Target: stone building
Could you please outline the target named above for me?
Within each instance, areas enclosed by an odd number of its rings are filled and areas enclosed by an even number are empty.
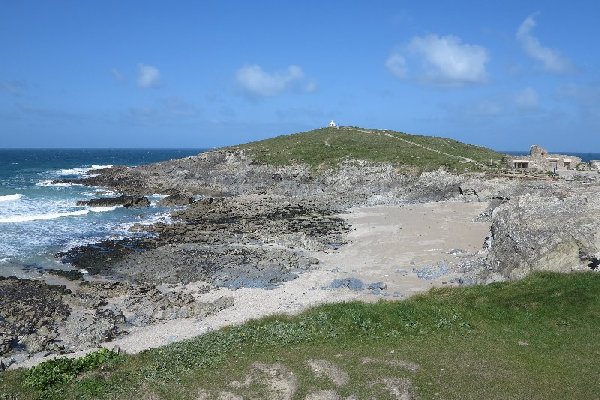
[[[555,172],[561,170],[567,170],[576,169],[578,165],[582,162],[581,158],[573,156],[557,154],[552,154],[540,146],[536,145],[532,145],[528,156],[523,156],[511,157],[507,159],[508,167],[516,169],[535,169],[548,172]]]

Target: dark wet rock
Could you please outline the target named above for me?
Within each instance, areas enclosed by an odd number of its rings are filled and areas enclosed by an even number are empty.
[[[208,198],[195,202],[185,209],[173,212],[174,224],[158,223],[146,228],[152,237],[101,242],[72,249],[58,255],[62,261],[81,269],[85,269],[91,274],[123,279],[136,284],[183,283],[201,280],[220,286],[233,288],[246,287],[271,287],[294,278],[318,260],[302,255],[302,249],[315,250],[330,248],[332,243],[343,243],[345,233],[350,228],[344,221],[316,203],[310,201],[292,202],[284,198],[271,196],[251,196],[230,198]]]
[[[210,243],[239,243],[243,244],[274,243],[290,247],[314,250],[329,248],[333,244],[344,243],[344,235],[349,228],[343,219],[332,215],[332,211],[316,202],[307,200],[296,201],[274,196],[251,196],[245,197],[215,199],[211,201],[198,201],[184,210],[172,214],[177,222],[173,225],[156,225],[152,230],[160,234],[162,240],[169,240],[169,236],[174,236],[180,241]]]
[[[40,281],[22,280],[12,277],[6,278],[0,277],[0,333],[0,356],[16,349],[32,352],[57,349],[55,342],[58,327],[69,315],[72,309],[63,301],[63,296],[70,293],[64,286],[52,286]]]
[[[114,197],[98,198],[87,200],[82,200],[77,202],[77,206],[102,207],[107,207],[122,206],[126,208],[139,208],[146,207],[150,206],[150,202],[147,197],[139,196],[134,196],[122,195],[118,197]]]
[[[114,281],[107,282],[95,281],[87,281],[81,283],[78,289],[78,294],[80,295],[98,296],[104,298],[111,298],[126,295],[132,287],[130,283]]]
[[[44,271],[50,274],[58,276],[73,281],[83,280],[83,273],[78,270],[69,270],[49,269],[45,269]]]
[[[386,284],[383,282],[376,282],[369,284],[367,287],[368,290],[377,291],[379,291],[387,289],[387,284]]]
[[[16,336],[13,334],[6,332],[0,332],[0,355],[5,354],[7,354],[16,344]]]
[[[152,283],[185,283],[197,281],[209,282],[215,285],[235,288],[243,286],[248,287],[271,287],[285,281],[295,278],[298,273],[309,268],[317,260],[283,249],[276,249],[235,246],[211,246],[189,243],[161,246],[145,252],[133,254],[109,266],[105,272],[139,284]]]
[[[91,274],[110,274],[110,265],[132,254],[145,251],[151,248],[155,247],[154,243],[140,239],[134,239],[128,238],[120,240],[108,240],[97,243],[76,247],[64,252],[57,253],[56,255],[62,262],[70,264],[79,269],[85,269]]]
[[[193,196],[188,195],[179,193],[173,194],[161,199],[158,203],[158,205],[163,207],[178,206],[183,206],[193,204],[194,200]]]
[[[330,284],[330,288],[334,289],[345,288],[352,290],[358,291],[363,290],[365,286],[364,282],[357,278],[347,278],[343,279],[334,279]]]

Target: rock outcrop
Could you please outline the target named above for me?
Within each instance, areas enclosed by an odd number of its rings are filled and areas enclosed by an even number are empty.
[[[516,197],[497,207],[492,213],[491,244],[489,256],[489,278],[520,279],[532,271],[541,270],[567,272],[595,269],[600,255],[600,227],[597,223],[600,219],[600,190],[580,189],[559,197],[551,195],[529,194]]]
[[[199,301],[190,293],[158,288],[152,285],[135,285],[117,282],[84,282],[76,286],[71,290],[59,285],[49,285],[42,281],[0,277],[0,363],[7,366],[34,353],[51,354],[62,354],[98,346],[128,332],[130,326],[144,326],[154,323],[180,318],[193,318],[201,319],[233,305],[231,298],[221,297],[211,302]]]
[[[150,206],[150,202],[147,197],[139,196],[132,196],[122,195],[118,197],[114,197],[98,198],[87,200],[82,200],[77,202],[77,206],[102,207],[107,207],[122,206],[126,208],[137,208],[146,207]]]

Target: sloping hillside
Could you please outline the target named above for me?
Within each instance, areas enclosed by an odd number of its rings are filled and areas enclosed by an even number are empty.
[[[0,399],[254,399],[335,399],[340,398],[417,399],[596,399],[599,392],[597,373],[600,367],[597,344],[600,339],[597,321],[600,310],[600,275],[591,272],[576,274],[537,273],[519,282],[435,290],[424,295],[400,302],[326,304],[297,316],[277,316],[211,332],[193,339],[146,351],[137,355],[121,355],[103,350],[76,360],[62,358],[41,364],[34,369],[0,372]]]
[[[325,128],[289,135],[285,135],[270,139],[236,146],[247,151],[257,162],[274,165],[285,165],[295,163],[305,163],[315,167],[334,166],[346,160],[364,160],[378,162],[387,162],[421,171],[434,170],[444,166],[450,171],[484,170],[491,167],[496,168],[501,164],[502,154],[486,148],[462,143],[452,139],[414,135],[386,130],[375,130],[352,127],[343,127],[339,128]]]

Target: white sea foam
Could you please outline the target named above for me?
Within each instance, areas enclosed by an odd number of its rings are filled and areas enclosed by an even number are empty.
[[[122,206],[111,206],[109,207],[92,207],[88,209],[89,211],[96,212],[108,212],[113,211]]]
[[[172,219],[170,213],[163,213],[165,214],[160,214],[149,216],[151,217],[146,217],[140,221],[140,220],[133,222],[124,223],[119,225],[119,228],[128,231],[134,226],[139,226],[137,225],[145,226],[149,226],[160,222],[166,224],[172,224]]]
[[[80,175],[86,175],[95,176],[88,173],[91,171],[109,168],[113,167],[113,165],[93,165],[90,167],[80,167],[64,169],[58,170],[58,174],[62,176]]]
[[[92,165],[90,169],[91,170],[104,169],[108,168],[112,168],[114,166],[112,165]]]
[[[120,193],[108,190],[102,189],[98,190],[95,191],[97,192],[92,195],[96,196],[97,195],[109,197],[115,197],[120,196]]]
[[[159,201],[167,197],[168,197],[168,195],[158,194],[153,194],[149,196],[148,197],[151,203],[151,207],[155,207],[158,205]]]
[[[37,183],[36,182],[36,186],[51,187],[64,187],[79,186],[83,186],[82,184],[67,182],[62,182],[54,183],[53,180],[44,180]]]
[[[91,168],[71,168],[69,169],[62,169],[59,171],[59,175],[83,175],[87,173]]]
[[[127,231],[119,229],[121,227],[115,227],[112,231],[113,233],[116,229],[119,233],[115,233],[102,235],[92,236],[84,238],[73,239],[68,242],[60,251],[68,251],[74,248],[79,247],[85,246],[91,244],[97,243],[101,241],[109,239],[112,240],[122,240],[131,235]]]
[[[8,216],[0,217],[0,223],[11,223],[28,222],[42,220],[51,220],[60,218],[64,217],[75,216],[80,216],[88,214],[91,210],[85,209],[86,210],[81,210],[66,212],[59,212],[42,214],[26,215],[12,215]]]
[[[10,258],[0,258],[0,263],[8,263],[10,260]]]
[[[23,196],[24,195],[18,193],[16,194],[0,196],[0,202],[16,201],[21,199]]]

